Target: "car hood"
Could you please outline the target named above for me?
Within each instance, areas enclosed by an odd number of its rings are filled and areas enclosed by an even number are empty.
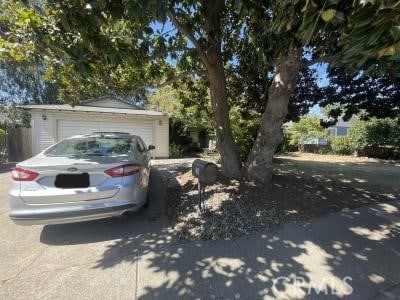
[[[32,168],[53,168],[59,166],[80,166],[78,165],[92,166],[94,167],[100,165],[98,164],[103,164],[107,165],[112,164],[125,163],[130,161],[128,155],[114,156],[94,156],[81,158],[67,157],[55,157],[47,156],[41,153],[29,159],[17,164],[17,167]]]

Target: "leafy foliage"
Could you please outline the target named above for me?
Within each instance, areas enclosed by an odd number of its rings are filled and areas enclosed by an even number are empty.
[[[261,117],[258,115],[253,116],[253,118],[243,118],[240,111],[240,107],[232,107],[230,113],[231,122],[232,130],[235,142],[238,147],[239,152],[240,156],[243,161],[247,158],[247,156],[251,149],[255,140],[259,126],[261,122]]]
[[[243,53],[239,66],[231,66],[228,71],[228,86],[229,98],[231,105],[238,106],[243,117],[250,118],[255,114],[261,116],[265,109],[268,102],[268,89],[271,84],[271,79],[268,75],[261,72],[257,72],[257,67],[249,65],[248,60],[251,55],[248,54],[248,49],[246,53]],[[318,86],[317,81],[317,75],[315,69],[307,68],[303,68],[300,72],[296,87],[291,96],[288,108],[287,120],[297,121],[303,115],[307,114],[311,107],[323,99],[323,89]]]
[[[4,114],[5,118],[4,124],[0,125],[7,127],[21,126],[28,127],[30,126],[30,117],[29,113],[17,109],[17,105],[32,103],[35,104],[50,104],[56,102],[57,89],[56,85],[44,79],[44,68],[42,65],[32,66],[25,63],[8,61],[0,61],[0,113]]]
[[[1,36],[0,43],[0,59],[5,60],[39,62],[46,66],[46,78],[59,84],[59,99],[71,103],[77,103],[82,99],[100,95],[105,93],[110,94],[115,93],[119,95],[144,94],[144,82],[151,84],[158,75],[164,72],[166,64],[153,62],[147,57],[150,46],[154,52],[164,49],[163,45],[157,46],[150,26],[153,16],[143,13],[148,9],[157,12],[154,2],[140,1],[133,5],[126,4],[121,5],[112,1],[93,2],[88,4],[77,1],[61,1],[57,2],[49,1],[38,4],[34,2],[24,4],[11,1],[3,1],[0,16],[0,26],[6,34]]]
[[[172,144],[170,144],[169,149],[169,154],[170,158],[179,158],[183,157],[184,148],[180,145]]]
[[[330,146],[334,154],[345,155],[350,155],[353,151],[353,149],[350,138],[347,136],[338,136],[334,138],[333,138],[330,143]]]
[[[312,116],[301,117],[298,122],[293,123],[291,127],[289,127],[287,131],[290,135],[290,145],[298,145],[302,141],[307,141],[313,139],[322,137],[326,135],[326,130],[320,125],[320,121],[318,117]]]
[[[54,103],[56,99],[57,89],[55,85],[44,79],[44,67],[40,65],[36,66],[31,66],[25,63],[7,62],[0,62],[0,103],[20,103],[18,104],[26,103],[47,104]]]
[[[189,136],[191,132],[202,133],[214,133],[213,124],[210,109],[210,100],[207,87],[201,81],[188,81],[184,82],[180,81],[171,86],[166,86],[158,89],[152,92],[147,95],[147,109],[150,109],[165,112],[170,118],[170,142],[179,146],[185,150],[191,150],[192,142]],[[169,150],[173,152],[175,148]]]
[[[286,53],[294,47],[308,47],[311,58],[334,63],[355,71],[362,69],[369,71],[377,71],[390,70],[396,77],[400,77],[399,68],[400,36],[399,32],[400,18],[400,7],[396,1],[379,0],[373,1],[347,1],[343,0],[313,1],[282,1],[277,0],[268,2],[252,1],[240,1],[239,14],[248,16],[248,29],[254,34],[250,36],[254,42],[254,48],[258,50],[258,55],[253,57],[266,65],[270,65],[274,58]]]
[[[5,104],[7,105],[2,104],[1,106],[0,104],[0,113],[4,114],[5,118],[3,122],[0,126],[4,128],[11,127],[17,127],[21,126],[29,128],[30,126],[30,115],[27,111],[23,110],[17,108],[15,104]]]
[[[289,152],[293,152],[298,151],[298,147],[297,143],[296,145],[291,144],[291,137],[290,132],[287,131],[289,130],[284,130],[283,135],[282,143],[279,146],[277,150],[277,152],[282,152],[284,153]]]
[[[168,86],[162,87],[147,95],[147,108],[165,112],[170,117],[172,122],[178,122],[182,124],[185,131],[200,131],[204,130],[209,132],[213,132],[213,123],[211,117],[210,99],[209,98],[208,89],[200,82],[189,81],[188,83],[175,84],[174,87]]]
[[[1,58],[16,61],[40,61],[46,68],[46,77],[60,84],[59,99],[76,104],[79,99],[113,93],[120,95],[144,94],[144,86],[153,85],[161,78],[172,78],[176,72],[191,70],[197,71],[203,69],[199,62],[199,57],[187,43],[184,34],[179,30],[167,32],[153,29],[152,22],[165,23],[169,19],[167,11],[173,11],[181,23],[200,36],[199,42],[204,49],[208,47],[213,37],[206,34],[206,26],[202,13],[202,6],[199,2],[185,1],[178,3],[166,1],[137,1],[133,3],[124,1],[106,1],[86,3],[79,1],[66,1],[26,2],[22,3],[6,0],[1,3],[0,25],[3,33],[0,38]],[[245,98],[238,100],[261,112],[267,100],[263,95],[268,85],[268,76],[262,75],[273,71],[274,59],[294,46],[299,47],[307,46],[312,58],[323,58],[356,70],[378,65],[375,71],[388,70],[396,75],[399,58],[399,6],[389,1],[329,1],[289,1],[272,1],[267,3],[256,1],[226,1],[222,27],[222,34],[225,41],[222,48],[225,61],[230,63],[235,56],[238,62],[230,74],[238,76],[236,82],[248,87]],[[166,60],[168,55],[177,62],[175,66],[170,65]],[[233,89],[231,95],[241,95]]]
[[[356,150],[362,155],[381,158],[398,157],[400,153],[400,124],[398,119],[378,119],[374,118],[368,121],[362,121],[360,120],[353,123],[353,127],[349,131],[349,137],[354,148]]]
[[[328,110],[328,115],[336,120],[339,116],[343,116],[344,120],[350,119],[353,115],[357,115],[362,119],[367,119],[373,117],[382,118],[389,117],[394,118],[400,115],[400,84],[394,81],[392,77],[387,74],[379,75],[369,75],[361,73],[355,74],[350,73],[341,68],[331,68],[328,75],[330,82],[329,86],[325,88],[324,99],[320,103],[321,106],[331,106]]]
[[[17,1],[5,0],[1,2],[0,19],[0,60],[39,63],[44,66],[46,79],[58,85],[58,100],[76,105],[80,99],[106,93],[127,96],[139,95],[144,97],[149,88],[159,86],[161,81],[172,82],[174,77],[197,79],[202,83],[198,86],[183,83],[189,92],[179,96],[185,109],[196,106],[193,95],[204,93],[206,86],[217,81],[210,80],[212,74],[221,83],[211,89],[214,117],[217,135],[226,134],[218,143],[232,157],[237,156],[234,147],[226,108],[225,81],[228,80],[228,96],[231,104],[240,108],[240,115],[246,120],[260,116],[269,100],[269,90],[277,62],[299,50],[303,52],[303,67],[297,88],[289,87],[281,93],[294,92],[289,109],[289,119],[296,119],[315,103],[323,99],[321,92],[315,83],[314,74],[305,67],[318,62],[328,62],[333,66],[343,66],[349,73],[374,75],[389,74],[398,81],[399,76],[400,6],[396,1],[383,0],[367,1],[324,0],[302,1],[257,1],[253,0],[203,1],[115,1],[108,0],[86,3],[78,0],[66,1]],[[349,112],[359,109],[372,111],[371,115],[376,115],[381,106],[375,101],[363,104],[365,98],[350,98],[342,101],[354,103],[346,108]],[[201,100],[195,110],[209,112],[209,101]],[[162,29],[167,23],[172,30]],[[336,96],[336,90],[331,90],[332,98]],[[227,153],[220,157],[226,162]],[[161,25],[161,29],[156,29],[154,24]],[[221,89],[222,93],[215,93],[215,89]],[[217,73],[215,66],[221,67]]]

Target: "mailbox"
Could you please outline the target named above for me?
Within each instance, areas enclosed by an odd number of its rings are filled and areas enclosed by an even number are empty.
[[[204,160],[198,159],[196,159],[192,164],[192,175],[193,175],[198,178],[199,182],[203,185],[207,185],[211,184],[215,182],[217,177],[217,170],[218,170],[216,165],[210,162]]]

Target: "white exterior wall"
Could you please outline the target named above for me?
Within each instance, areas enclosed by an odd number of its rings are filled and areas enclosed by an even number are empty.
[[[38,112],[34,112],[36,113],[32,113],[32,154],[34,155],[42,151],[57,142],[56,137],[56,133],[54,123],[55,125],[55,117],[51,114],[44,113]],[[43,115],[46,116],[46,120],[43,120]]]
[[[86,106],[102,107],[117,108],[128,109],[132,109],[132,106],[126,103],[110,98],[105,98],[107,99],[102,99],[81,104],[81,105]]]
[[[164,116],[136,116],[101,113],[86,113],[74,112],[52,111],[45,110],[41,111],[32,111],[32,153],[34,155],[42,151],[58,141],[62,137],[58,137],[58,124],[61,124],[64,120],[76,122],[77,125],[84,122],[93,124],[99,122],[108,130],[101,129],[101,131],[126,131],[127,125],[125,124],[131,123],[133,127],[138,127],[142,124],[146,127],[152,127],[152,136],[143,137],[147,144],[153,144],[156,148],[155,157],[168,157],[169,153],[169,132],[168,117]],[[84,130],[81,133],[79,129],[73,134],[89,133]],[[47,116],[45,121],[42,116]],[[92,127],[87,129],[92,132]],[[82,128],[78,125],[77,128]]]
[[[169,157],[169,121],[168,117],[163,117],[156,121],[155,128],[156,135],[155,139],[157,140],[156,149],[156,157],[165,158]]]

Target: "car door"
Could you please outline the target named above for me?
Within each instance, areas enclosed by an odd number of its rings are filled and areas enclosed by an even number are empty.
[[[150,171],[150,156],[148,152],[147,148],[144,142],[138,137],[134,139],[133,138],[133,142],[132,149],[133,147],[133,152],[136,152],[136,156],[138,161],[143,167],[142,173],[141,184],[142,186],[146,187],[148,186]]]
[[[139,149],[143,155],[143,162],[149,169],[150,167],[151,154],[146,145],[140,137],[138,137],[137,140]]]

